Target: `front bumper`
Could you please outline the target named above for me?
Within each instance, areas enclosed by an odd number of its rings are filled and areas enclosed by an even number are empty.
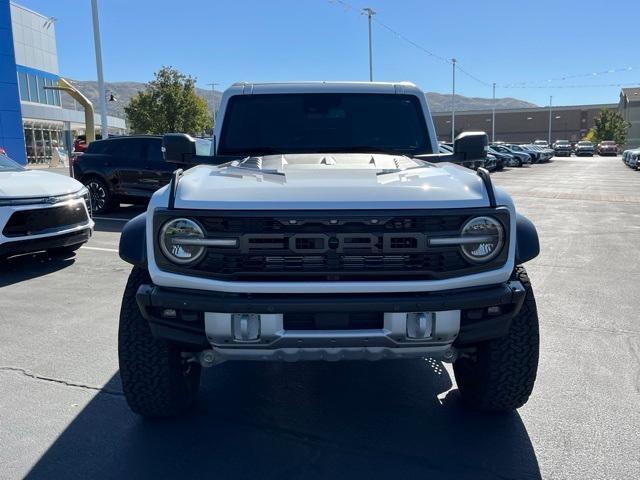
[[[15,255],[63,247],[85,243],[90,239],[92,232],[92,227],[86,227],[79,230],[73,231],[69,233],[65,233],[32,239],[24,239],[0,244],[0,256],[4,256]]]
[[[142,285],[137,292],[137,301],[142,314],[148,322],[154,336],[180,345],[186,350],[197,351],[212,349],[218,358],[238,360],[326,360],[400,358],[444,355],[448,351],[505,335],[508,331],[511,319],[520,311],[526,292],[520,282],[511,281],[492,286],[435,292],[394,294],[279,294],[234,294],[165,288],[153,285]],[[286,329],[282,319],[289,314],[330,314],[373,313],[383,314],[384,321],[380,328],[354,329]],[[249,341],[238,336],[236,317],[232,314],[243,314],[247,317],[259,318],[258,336]],[[429,333],[418,339],[409,334],[409,315],[428,314],[430,319]]]

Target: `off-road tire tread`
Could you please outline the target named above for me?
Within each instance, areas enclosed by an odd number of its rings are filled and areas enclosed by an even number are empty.
[[[532,392],[536,378],[539,352],[539,330],[536,304],[530,281],[524,267],[517,265],[512,278],[520,281],[525,288],[526,294],[521,310],[512,320],[509,332],[506,336],[481,343],[477,347],[477,355],[475,361],[462,358],[454,364],[454,373],[462,399],[470,407],[484,411],[498,412],[515,410],[527,402]]]
[[[142,316],[136,301],[136,293],[140,285],[151,282],[148,272],[143,268],[134,267],[129,277],[124,294],[121,308],[118,338],[118,348],[120,372],[124,394],[129,407],[136,413],[145,417],[170,417],[184,413],[192,406],[197,392],[200,374],[200,364],[192,363],[188,377],[184,376],[181,353],[167,342],[153,337],[148,323]]]

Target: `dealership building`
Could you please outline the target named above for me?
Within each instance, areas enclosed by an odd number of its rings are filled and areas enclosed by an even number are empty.
[[[33,11],[7,0],[0,0],[0,147],[4,148],[11,157],[22,164],[47,164],[51,158],[53,146],[63,146],[69,151],[74,137],[85,132],[84,111],[63,108],[61,98],[62,92],[44,88],[58,85],[59,72],[54,19]],[[126,127],[124,119],[108,116],[109,134],[125,133]],[[96,125],[100,124],[99,114],[94,116]]]

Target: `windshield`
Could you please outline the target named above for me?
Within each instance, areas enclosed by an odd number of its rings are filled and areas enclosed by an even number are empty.
[[[592,143],[588,141],[580,141],[579,143],[578,141],[578,145],[583,146],[592,146]]]
[[[26,169],[12,160],[8,157],[4,155],[0,154],[0,172],[13,171],[21,171]]]
[[[605,141],[601,142],[603,146],[604,145],[610,146],[615,145],[615,142],[613,141]]]
[[[325,152],[379,152],[409,154],[432,153],[425,120],[418,98],[412,95],[331,93],[327,94],[262,94],[231,97],[226,110],[218,151],[218,155],[257,155],[287,153]]]
[[[560,140],[556,141],[556,144],[561,145],[568,145],[569,143],[568,141],[564,140]]]

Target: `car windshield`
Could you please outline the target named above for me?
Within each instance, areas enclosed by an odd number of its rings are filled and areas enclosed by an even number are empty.
[[[581,141],[577,143],[579,144],[577,145],[582,146],[592,146],[592,143],[588,141]]]
[[[22,171],[26,169],[8,157],[4,155],[0,154],[0,172],[15,171]]]
[[[604,145],[609,146],[615,145],[615,142],[613,141],[604,141],[600,144]]]
[[[556,144],[561,145],[568,145],[569,143],[568,141],[564,140],[560,140],[556,141]]]
[[[255,155],[318,152],[377,152],[413,155],[423,153],[432,153],[427,127],[418,97],[412,95],[380,94],[323,93],[319,94],[266,94],[235,96],[230,99],[226,109],[218,150],[219,155]]]

